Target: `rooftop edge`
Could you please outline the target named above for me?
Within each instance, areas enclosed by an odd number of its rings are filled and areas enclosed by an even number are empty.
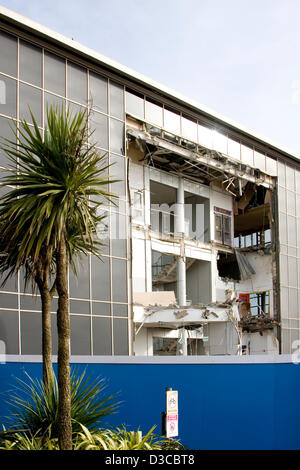
[[[274,149],[299,162],[300,160],[299,156],[288,148],[280,146],[265,137],[250,129],[226,117],[204,105],[200,104],[195,100],[187,97],[177,91],[173,90],[162,84],[151,79],[144,75],[105,56],[90,48],[32,20],[0,5],[0,20],[2,16],[8,21],[16,25],[21,25],[29,31],[33,31],[39,33],[49,40],[57,42],[73,50],[81,53],[120,73],[139,81],[141,85],[146,85],[152,87],[157,90],[176,99],[186,105],[190,106],[207,115],[223,123],[232,127],[238,131],[243,133]]]

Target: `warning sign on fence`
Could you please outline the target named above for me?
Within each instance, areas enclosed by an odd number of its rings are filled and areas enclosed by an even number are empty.
[[[173,413],[167,415],[166,432],[167,437],[177,437],[178,435],[178,414],[173,414]]]
[[[178,391],[171,390],[166,392],[166,399],[167,403],[166,404],[166,408],[167,414],[172,413],[178,413]]]

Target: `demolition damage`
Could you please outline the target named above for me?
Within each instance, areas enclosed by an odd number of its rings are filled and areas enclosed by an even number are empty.
[[[277,337],[278,322],[275,297],[277,279],[275,246],[276,238],[275,203],[275,180],[271,175],[231,158],[227,154],[183,138],[127,115],[127,152],[129,159],[127,176],[131,210],[131,232],[134,338],[135,355],[272,354],[280,352]]]

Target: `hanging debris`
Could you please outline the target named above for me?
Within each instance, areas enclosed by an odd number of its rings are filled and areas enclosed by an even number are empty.
[[[250,332],[255,333],[253,332],[258,332],[263,336],[263,331],[268,330],[272,330],[275,326],[279,326],[279,323],[268,315],[263,312],[257,315],[253,315],[250,310],[250,304],[245,302],[241,302],[239,306],[240,317],[239,326],[243,331]]]
[[[250,278],[255,274],[255,271],[249,261],[245,254],[241,252],[237,249],[235,249],[235,253],[240,273],[240,279],[242,280],[246,280]]]

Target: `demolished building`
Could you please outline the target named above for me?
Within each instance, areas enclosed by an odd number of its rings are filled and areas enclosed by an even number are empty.
[[[161,354],[218,354],[279,353],[277,328],[280,324],[272,301],[276,287],[276,275],[274,213],[276,179],[266,172],[245,163],[239,163],[228,154],[227,149],[217,148],[200,139],[188,140],[128,113],[127,120],[128,185],[132,203],[132,251],[133,307],[135,330],[135,353],[144,355]],[[170,305],[161,300],[161,292],[170,292],[174,296]],[[141,292],[142,286],[146,286],[144,298]],[[218,138],[221,145],[222,137],[220,133]],[[143,194],[144,205],[140,202]],[[148,292],[156,294],[149,297]]]
[[[95,146],[108,157],[109,174],[118,179],[109,189],[120,197],[117,204],[104,208],[107,218],[107,229],[101,236],[105,243],[101,262],[92,255],[83,260],[77,279],[69,272],[71,339],[71,354],[83,356],[116,355],[227,355],[291,353],[300,336],[300,164],[297,156],[238,124],[151,80],[79,44],[0,6],[0,137],[12,138],[11,127],[24,119],[30,123],[29,105],[41,129],[45,129],[45,110],[49,104],[64,105],[72,111],[87,109]],[[5,343],[7,354],[18,355],[41,354],[41,337],[35,333],[41,329],[40,305],[32,293],[25,290],[21,273],[0,290],[0,340]],[[55,335],[56,312],[54,296],[52,316],[54,351],[57,339]],[[3,151],[0,155],[0,171],[8,165]]]

